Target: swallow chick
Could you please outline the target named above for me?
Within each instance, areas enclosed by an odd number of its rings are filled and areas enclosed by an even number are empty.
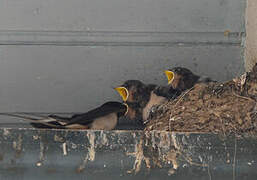
[[[128,105],[129,109],[127,116],[128,118],[135,121],[138,126],[143,126],[142,116],[143,110],[149,100],[151,91],[155,88],[155,85],[147,85],[142,82],[138,80],[127,80],[120,86],[115,88],[115,89],[119,94],[124,102]]]
[[[16,115],[8,114],[9,116],[12,116],[22,118],[31,122],[31,125],[37,128],[46,128],[69,129],[81,129],[104,130],[111,130],[115,128],[118,122],[118,120],[121,116],[125,116],[128,111],[128,106],[124,103],[123,103],[111,101],[105,103],[99,107],[96,108],[88,112],[80,114],[74,114],[73,116],[69,117],[63,117],[55,115],[51,115],[44,119],[38,119],[32,118],[25,116]],[[0,114],[3,115],[7,115],[7,114]]]
[[[114,89],[118,92],[122,98],[124,102],[129,103],[137,103],[143,106],[145,105],[149,98],[150,92],[157,86],[152,84],[147,85],[142,82],[138,80],[127,80],[120,86]]]
[[[152,84],[147,85],[138,80],[128,80],[122,85],[114,89],[120,94],[120,95],[125,103],[127,103],[130,109],[131,109],[131,113],[128,113],[128,117],[133,120],[143,119],[143,123],[147,122],[149,116],[151,111],[152,107],[157,106],[167,101],[171,95],[172,94],[170,91],[171,88],[167,87],[163,87]],[[173,90],[176,91],[178,90]]]
[[[164,71],[168,81],[168,85],[169,85],[174,89],[176,89],[182,91],[192,88],[196,83],[201,83],[216,82],[210,79],[212,78],[206,77],[201,77],[192,73],[189,69],[181,67],[174,67],[174,68],[167,70]]]

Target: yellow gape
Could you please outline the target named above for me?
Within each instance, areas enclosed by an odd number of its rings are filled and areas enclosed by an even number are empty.
[[[164,71],[166,76],[168,80],[168,84],[171,84],[174,79],[174,73],[171,71],[169,70],[165,70],[167,71]]]
[[[118,87],[114,89],[119,93],[123,100],[124,101],[126,102],[129,96],[129,94],[128,90],[124,87]]]
[[[125,103],[123,103],[126,107],[127,108],[125,113],[124,116],[128,113],[129,108],[127,104]]]

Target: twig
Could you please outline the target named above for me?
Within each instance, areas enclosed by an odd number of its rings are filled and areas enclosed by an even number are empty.
[[[171,117],[170,115],[169,122],[169,131],[171,131]]]
[[[191,88],[184,93],[178,100],[175,104],[174,106],[175,106],[182,100],[184,96],[190,92],[194,87]],[[171,124],[172,113],[170,113],[169,122],[169,131],[171,130],[171,126],[170,128]],[[175,102],[174,100],[173,102]]]
[[[233,95],[239,98],[245,99],[247,100],[256,101],[251,98],[243,96],[238,95],[234,93],[233,94]]]
[[[184,93],[178,100],[175,105],[175,106],[182,100],[184,96],[190,92],[194,87],[191,88]]]

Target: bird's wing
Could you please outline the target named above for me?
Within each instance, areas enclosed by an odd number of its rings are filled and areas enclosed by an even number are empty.
[[[93,122],[94,119],[108,115],[108,114],[118,112],[120,109],[116,107],[108,106],[101,106],[92,110],[87,112],[88,113],[77,114],[71,117],[71,120],[66,124],[68,125],[72,124],[76,124],[87,125]]]
[[[71,117],[65,117],[53,114],[49,115],[48,117],[58,120],[57,121],[65,122],[66,123],[70,121],[71,119]]]
[[[106,106],[102,105],[102,106],[96,108],[92,110],[85,113],[79,114],[75,114],[71,117],[63,117],[55,115],[51,115],[41,119],[32,117],[27,115],[16,114],[6,113],[0,113],[0,115],[2,115],[16,117],[20,118],[27,121],[31,123],[32,126],[42,128],[64,128],[69,125],[75,124],[82,125],[86,126],[93,122],[94,119],[105,116],[106,115],[120,111],[120,108],[113,106]]]
[[[156,95],[164,97],[168,99],[174,99],[181,94],[181,91],[177,89],[174,89],[170,86],[160,86],[156,87],[153,91]]]
[[[214,82],[218,82],[214,80],[209,77],[203,76],[202,76],[198,79],[198,83],[205,83]]]

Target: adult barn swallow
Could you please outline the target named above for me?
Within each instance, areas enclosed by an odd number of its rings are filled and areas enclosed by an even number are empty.
[[[189,69],[181,67],[174,67],[174,68],[167,70],[164,71],[166,76],[168,80],[168,84],[174,89],[179,89],[177,90],[183,91],[191,88],[197,83],[199,83],[204,82],[202,83],[214,82],[214,81],[207,77],[201,77],[192,73]]]
[[[37,119],[31,118],[24,116],[8,114],[0,114],[3,115],[7,115],[22,118],[31,122],[31,125],[37,128],[47,128],[70,129],[82,129],[105,130],[111,130],[115,128],[118,122],[119,117],[126,115],[128,111],[128,106],[124,103],[123,103],[111,101],[105,103],[99,107],[96,108],[86,113],[78,114],[74,114],[73,116],[69,117],[64,117],[53,115],[51,115],[44,119]]]
[[[114,89],[120,94],[120,95],[125,103],[126,102],[133,113],[133,115],[130,114],[132,113],[128,113],[128,117],[131,119],[140,119],[140,118],[145,122],[146,122],[148,118],[151,111],[152,107],[159,105],[170,99],[172,93],[174,93],[173,95],[174,97],[175,91],[178,92],[178,90],[174,90],[174,92],[171,91],[172,88],[168,87],[163,87],[152,84],[147,85],[138,80],[128,80],[122,85]]]

